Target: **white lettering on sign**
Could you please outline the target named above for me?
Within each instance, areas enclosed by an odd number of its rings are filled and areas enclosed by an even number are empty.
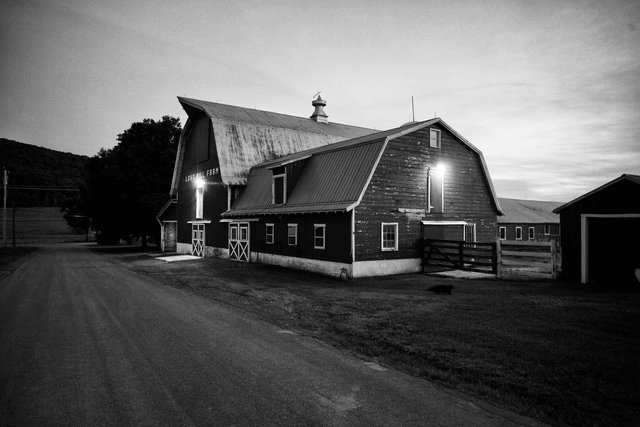
[[[191,174],[186,175],[185,178],[185,182],[189,182],[194,181],[200,178],[203,178],[211,176],[219,176],[220,174],[220,169],[218,168],[212,168],[204,171],[198,172]]]

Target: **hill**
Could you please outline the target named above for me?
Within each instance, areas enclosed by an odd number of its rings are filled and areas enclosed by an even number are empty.
[[[77,189],[84,181],[84,167],[90,157],[48,149],[3,138],[0,138],[0,168],[5,168],[10,171],[9,180],[8,205],[11,206],[14,201],[17,206],[58,206],[64,199],[74,195],[77,192],[70,189]],[[49,187],[46,189],[34,189],[34,187]],[[54,191],[54,187],[60,189]]]

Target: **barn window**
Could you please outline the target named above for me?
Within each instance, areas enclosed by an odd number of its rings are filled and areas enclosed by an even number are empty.
[[[500,240],[506,240],[506,227],[499,227],[499,236]]]
[[[522,227],[516,227],[516,240],[522,240]]]
[[[204,188],[199,186],[196,190],[196,208],[195,215],[196,219],[202,219],[203,217],[203,194]]]
[[[293,246],[297,245],[297,237],[298,225],[296,224],[288,224],[288,245]]]
[[[398,223],[381,223],[381,251],[398,251]]]
[[[441,148],[441,131],[437,129],[430,129],[430,147],[435,148]]]
[[[444,212],[444,185],[445,165],[438,165],[434,168],[430,168],[429,171],[429,213],[440,213]]]
[[[326,225],[324,224],[314,224],[314,248],[317,249],[325,249],[325,237]]]
[[[528,230],[528,236],[529,240],[534,240],[535,238],[535,228],[533,227],[529,227]]]
[[[269,244],[273,244],[274,242],[274,224],[272,223],[267,223],[266,226],[266,243]]]
[[[549,234],[550,236],[550,225],[548,224],[544,224],[544,235],[548,236]]]
[[[280,167],[273,170],[272,186],[272,204],[285,204],[287,199],[286,188],[287,183],[286,170],[284,167]]]

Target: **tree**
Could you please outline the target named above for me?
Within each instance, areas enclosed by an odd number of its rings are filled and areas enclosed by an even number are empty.
[[[164,116],[160,122],[149,119],[134,123],[116,138],[119,142],[113,149],[103,149],[87,163],[85,185],[82,189],[82,200],[79,209],[90,216],[98,243],[106,244],[115,243],[120,239],[140,238],[144,247],[149,236],[159,245],[159,226],[155,217],[167,200],[181,127],[179,118]]]

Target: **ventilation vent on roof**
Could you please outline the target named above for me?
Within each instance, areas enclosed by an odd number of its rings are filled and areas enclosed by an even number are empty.
[[[328,123],[328,115],[324,112],[323,107],[326,106],[326,102],[321,98],[319,94],[318,94],[317,98],[311,102],[315,108],[315,112],[310,116],[311,119],[321,123]]]

